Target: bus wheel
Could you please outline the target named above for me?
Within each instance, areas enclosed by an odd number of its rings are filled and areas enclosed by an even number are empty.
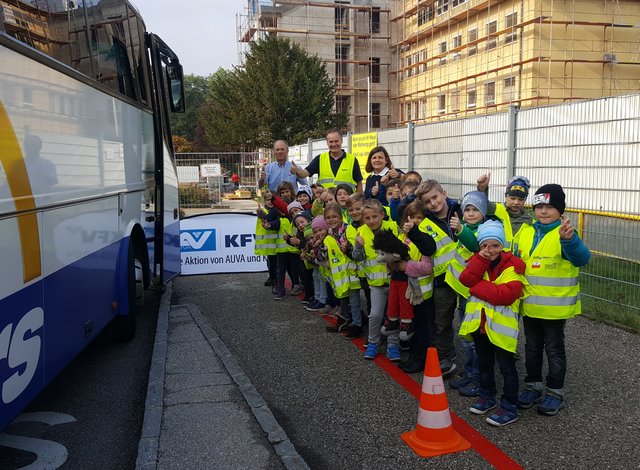
[[[141,313],[144,305],[143,263],[141,258],[135,250],[132,240],[130,240],[128,249],[127,276],[129,311],[127,315],[117,315],[112,322],[112,336],[114,341],[119,342],[125,342],[129,341],[135,336],[136,328],[136,316]]]

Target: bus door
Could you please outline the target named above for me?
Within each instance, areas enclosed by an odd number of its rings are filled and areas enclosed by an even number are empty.
[[[174,159],[169,118],[169,112],[184,112],[185,107],[183,77],[182,67],[175,53],[155,34],[146,34],[146,41],[150,54],[151,66],[155,145],[156,193],[155,233],[154,246],[155,273],[164,284],[180,273],[180,245],[178,187],[177,171]]]

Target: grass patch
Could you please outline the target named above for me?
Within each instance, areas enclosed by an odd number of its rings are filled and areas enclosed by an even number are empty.
[[[585,267],[581,269],[580,283],[581,283],[583,311],[586,315],[597,320],[615,323],[626,327],[636,332],[640,332],[640,280],[640,264],[598,255],[592,255],[590,263]]]

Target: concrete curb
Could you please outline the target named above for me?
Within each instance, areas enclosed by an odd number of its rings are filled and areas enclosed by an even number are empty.
[[[168,320],[172,290],[172,282],[167,285],[160,302],[154,346],[149,374],[149,379],[145,404],[145,410],[141,435],[139,443],[136,464],[136,470],[148,470],[157,468],[157,462],[163,410],[165,369],[167,353],[167,340]]]
[[[239,389],[259,424],[267,435],[269,441],[273,446],[276,453],[288,470],[306,470],[310,468],[299,454],[278,422],[267,404],[237,363],[233,356],[216,333],[205,320],[197,306],[190,304],[185,304],[199,328],[211,346],[222,362]]]

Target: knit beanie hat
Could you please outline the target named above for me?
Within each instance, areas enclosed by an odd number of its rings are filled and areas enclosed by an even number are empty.
[[[314,218],[311,225],[313,229],[320,228],[321,228],[328,231],[328,227],[324,218],[324,216],[320,215]]]
[[[528,197],[530,187],[530,183],[527,177],[521,176],[515,176],[510,179],[506,187],[505,196],[509,196],[518,197],[525,199]]]
[[[300,193],[304,193],[308,195],[311,200],[313,194],[311,188],[307,185],[300,185],[298,188],[296,195],[299,195]]]
[[[478,227],[477,231],[477,235],[478,243],[480,244],[487,240],[495,240],[499,242],[504,246],[505,244],[505,237],[504,228],[501,222],[494,220],[487,220]]]
[[[540,187],[536,192],[533,198],[533,206],[544,204],[549,204],[558,210],[563,215],[565,208],[565,194],[561,186],[557,184],[547,184]]]
[[[486,217],[488,201],[485,193],[478,191],[470,191],[463,197],[461,205],[463,212],[467,205],[471,205],[478,209],[482,213],[483,217]]]
[[[300,218],[304,218],[311,222],[312,220],[311,214],[307,211],[302,211],[295,215],[292,221],[295,226],[295,224],[297,219]]]
[[[303,210],[304,209],[302,205],[297,201],[294,201],[287,205],[287,213],[290,214],[291,210],[295,208],[300,208],[298,209]]]
[[[306,238],[312,235],[313,233],[313,229],[311,225],[309,225],[305,227],[303,233],[304,237]]]

